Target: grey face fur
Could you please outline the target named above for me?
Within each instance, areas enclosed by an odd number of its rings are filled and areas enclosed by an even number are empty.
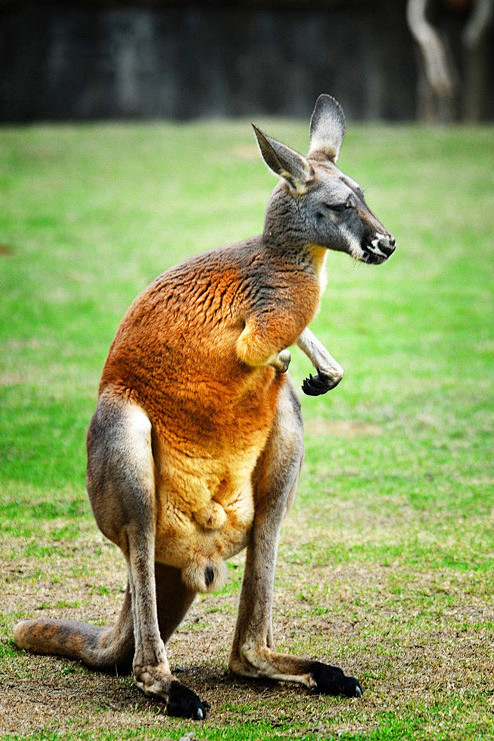
[[[337,168],[336,163],[345,131],[345,119],[342,109],[330,95],[322,95],[318,97],[311,121],[311,146],[307,158],[281,143],[267,136],[254,126],[262,156],[269,168],[282,179],[271,195],[266,214],[265,237],[272,242],[298,247],[314,244],[333,250],[347,252],[356,260],[377,264],[384,262],[395,250],[395,239],[367,207],[361,187]]]

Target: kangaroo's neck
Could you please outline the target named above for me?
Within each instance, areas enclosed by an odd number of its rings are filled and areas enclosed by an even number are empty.
[[[262,240],[266,249],[277,254],[281,259],[294,265],[306,273],[310,273],[316,277],[319,283],[321,292],[325,289],[326,281],[326,268],[327,248],[317,245],[308,239],[310,218],[302,200],[289,193],[286,186],[281,181],[273,191],[268,203]]]
[[[263,245],[263,249],[268,251],[276,256],[278,260],[292,265],[303,272],[314,275],[319,282],[321,294],[324,290],[327,282],[326,265],[328,250],[325,248],[315,244],[305,242],[301,239],[294,238],[294,234],[287,230],[282,232],[278,231],[274,232],[265,229],[261,239]]]
[[[313,265],[319,281],[321,295],[324,291],[327,284],[327,274],[326,265],[328,250],[317,245],[313,244],[307,246],[307,254]]]

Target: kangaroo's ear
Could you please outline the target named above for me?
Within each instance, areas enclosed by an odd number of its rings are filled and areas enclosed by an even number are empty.
[[[253,124],[252,124],[258,143],[263,158],[268,167],[277,175],[285,179],[289,186],[294,192],[303,193],[307,188],[307,184],[311,179],[313,175],[313,171],[311,166],[304,157],[287,146],[265,135]]]
[[[342,142],[345,134],[346,124],[344,113],[340,105],[332,96],[325,94],[321,94],[317,99],[310,123],[310,150],[309,155],[313,155],[317,153],[321,153],[336,163],[338,158]]]

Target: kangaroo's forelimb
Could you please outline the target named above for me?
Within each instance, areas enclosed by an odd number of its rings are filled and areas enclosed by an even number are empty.
[[[332,389],[338,385],[342,378],[344,373],[343,369],[340,365],[331,355],[324,346],[310,330],[306,328],[299,337],[297,341],[298,347],[308,356],[317,372],[316,378],[311,375],[303,381],[302,389],[305,394],[313,396],[321,395]]]

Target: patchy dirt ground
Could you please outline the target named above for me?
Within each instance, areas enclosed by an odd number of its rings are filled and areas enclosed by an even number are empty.
[[[386,713],[405,720],[418,712],[425,733],[437,710],[449,729],[449,738],[462,738],[460,731],[466,721],[479,729],[493,711],[494,610],[484,600],[481,587],[469,589],[469,575],[435,572],[410,574],[396,566],[342,564],[333,568],[317,559],[309,565],[297,555],[301,537],[292,519],[287,523],[280,555],[274,611],[275,639],[280,650],[297,652],[337,664],[360,678],[366,692],[361,700],[343,700],[312,695],[302,688],[279,683],[245,681],[231,676],[227,670],[228,652],[233,633],[244,558],[237,557],[229,570],[231,580],[222,594],[199,597],[169,645],[170,663],[182,680],[213,706],[206,724],[191,724],[206,739],[208,730],[238,723],[271,721],[273,728],[291,723],[290,736],[313,732],[317,738],[332,738],[346,732],[367,733],[378,727]],[[63,735],[101,732],[135,732],[135,738],[184,727],[183,722],[165,716],[161,704],[142,695],[130,678],[95,673],[69,660],[19,653],[10,641],[15,620],[25,615],[69,618],[109,624],[116,618],[123,595],[125,568],[118,551],[98,534],[92,524],[84,522],[79,539],[54,542],[48,535],[34,544],[13,538],[3,540],[1,584],[3,623],[0,710],[0,734],[39,734],[53,730]]]

